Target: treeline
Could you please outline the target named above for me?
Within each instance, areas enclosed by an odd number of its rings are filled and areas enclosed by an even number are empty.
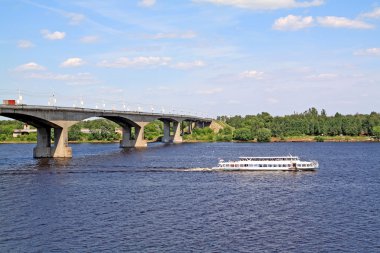
[[[80,122],[70,127],[69,132],[69,141],[117,141],[121,139],[121,135],[119,130],[121,130],[121,126],[109,120],[103,119],[98,119],[94,120],[89,120]],[[147,140],[154,140],[160,137],[163,133],[163,126],[162,122],[158,121],[154,121],[145,126],[144,131],[144,135]],[[88,134],[80,131],[84,129],[88,130]],[[134,132],[132,130],[132,137],[134,136]]]
[[[238,140],[251,140],[256,139],[259,141],[265,141],[272,137],[285,138],[285,137],[306,135],[311,136],[338,136],[342,135],[347,136],[372,136],[376,135],[376,126],[380,126],[380,114],[375,112],[368,115],[364,114],[344,115],[337,113],[333,116],[327,116],[325,109],[320,112],[315,108],[311,108],[303,113],[295,113],[291,115],[281,116],[271,116],[267,111],[256,115],[238,116],[231,117],[225,116],[221,116],[217,119],[225,122],[229,125],[235,128],[233,139]]]
[[[13,136],[13,133],[14,129],[22,129],[24,124],[22,122],[14,120],[0,120],[0,141],[11,141],[15,139]],[[32,141],[35,139],[36,141],[36,134],[34,134],[30,136],[23,136],[19,138],[19,140],[24,141]]]

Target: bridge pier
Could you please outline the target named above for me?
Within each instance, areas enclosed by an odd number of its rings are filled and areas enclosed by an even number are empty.
[[[54,128],[54,147],[51,146],[51,127],[42,127],[37,129],[37,146],[33,150],[33,157],[36,158],[67,158],[72,157],[72,151],[71,147],[68,147],[68,127],[58,128]]]
[[[51,157],[59,157],[63,158],[68,157],[72,157],[72,148],[68,146],[68,127],[65,127],[61,128],[54,128],[54,146],[51,151]]]
[[[120,142],[120,147],[123,148],[134,148],[132,147],[140,148],[147,147],[147,142],[144,138],[144,126],[148,123],[139,123],[138,125],[134,126],[133,127],[135,131],[135,135],[133,139],[132,136],[132,128],[130,125],[126,125],[122,127],[122,139]]]
[[[181,122],[175,121],[172,122],[173,135],[171,135],[171,121],[167,120],[165,120],[164,122],[163,120],[164,126],[164,135],[162,139],[162,142],[167,143],[182,143],[181,128]]]
[[[201,121],[203,122],[196,122],[196,127],[198,128],[202,128],[209,127],[211,124],[211,122],[207,122]]]
[[[187,125],[184,129],[183,127],[182,134],[192,134],[193,130],[196,126],[196,123],[192,121],[188,121]]]
[[[37,128],[37,145],[33,150],[33,157],[36,158],[44,158],[51,157],[51,129],[50,127],[44,128],[46,127],[39,127],[41,128]]]

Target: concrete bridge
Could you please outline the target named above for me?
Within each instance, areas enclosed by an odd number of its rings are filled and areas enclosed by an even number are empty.
[[[68,144],[68,129],[73,125],[83,120],[93,117],[101,117],[113,121],[122,127],[122,139],[120,142],[120,148],[141,147],[147,147],[147,142],[144,138],[144,127],[149,123],[155,120],[159,120],[163,122],[164,126],[164,135],[161,142],[168,143],[182,143],[181,128],[181,123],[185,121],[190,122],[190,132],[193,127],[205,127],[211,124],[212,119],[185,115],[123,111],[75,108],[42,106],[20,105],[0,105],[0,116],[3,116],[21,121],[37,128],[37,145],[33,151],[34,158],[53,157],[72,157],[72,151]],[[52,132],[53,128],[54,140],[54,145],[51,145],[52,140],[51,136]],[[132,130],[135,134],[132,138]]]

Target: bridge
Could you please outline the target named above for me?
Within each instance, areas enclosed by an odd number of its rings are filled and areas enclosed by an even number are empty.
[[[182,143],[181,128],[182,121],[190,122],[189,127],[190,132],[195,127],[203,127],[211,125],[212,119],[187,115],[151,113],[144,112],[128,111],[104,110],[94,109],[47,106],[17,105],[0,105],[0,116],[2,116],[18,120],[33,126],[37,128],[37,144],[33,151],[34,158],[55,157],[72,157],[72,149],[68,145],[68,129],[73,125],[85,119],[96,117],[101,117],[113,121],[122,127],[122,137],[120,144],[120,148],[147,147],[147,142],[144,138],[144,127],[149,123],[155,120],[163,121],[164,131],[162,142],[167,143]],[[54,142],[52,146],[52,133],[54,136]]]

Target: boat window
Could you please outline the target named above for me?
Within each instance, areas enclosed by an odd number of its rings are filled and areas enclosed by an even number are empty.
[[[267,164],[263,164],[263,167],[267,167]]]
[[[249,167],[253,167],[253,164],[249,164]]]

